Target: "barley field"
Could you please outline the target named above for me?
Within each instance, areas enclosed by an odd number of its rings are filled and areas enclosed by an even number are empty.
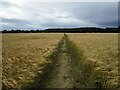
[[[2,77],[2,34],[0,32],[0,77]],[[0,89],[2,89],[2,78],[0,78]]]
[[[3,87],[12,88],[20,88],[23,84],[27,83],[32,82],[32,77],[33,79],[36,75],[36,73],[42,74],[42,69],[46,63],[50,63],[50,61],[45,59],[55,50],[55,49],[58,43],[63,36],[63,34],[57,34],[51,33],[47,34],[43,34],[35,33],[37,34],[31,33],[23,33],[17,34],[18,33],[14,34],[4,34],[2,35],[3,41],[2,53],[3,55],[2,61],[3,65],[3,78],[2,83],[3,81]]]
[[[66,33],[68,34],[58,33],[15,33],[11,34],[9,33],[5,33],[7,34],[2,34],[2,62],[3,66],[2,81],[2,85],[4,89],[15,88],[25,88],[29,87],[36,88],[47,88],[45,87],[54,88],[115,88],[119,87],[118,82],[118,34],[112,33]],[[41,79],[41,81],[37,83],[37,79]],[[46,73],[44,75],[44,72],[48,72]],[[32,87],[32,84],[36,84],[34,85]],[[33,78],[38,77],[35,79]],[[43,75],[44,77],[41,76]]]
[[[118,84],[118,34],[110,33],[111,34],[105,33],[104,34],[100,33],[95,34],[89,33],[85,33],[87,34],[68,34],[68,36],[72,42],[74,42],[78,48],[78,49],[82,50],[83,53],[85,58],[83,61],[84,65],[85,64],[87,63],[92,64],[93,68],[92,66],[93,70],[90,72],[100,72],[98,71],[102,72],[105,77],[106,77],[107,81],[107,86],[103,86],[109,88],[116,87]],[[90,68],[89,67],[87,71],[86,69],[86,72],[89,72]]]

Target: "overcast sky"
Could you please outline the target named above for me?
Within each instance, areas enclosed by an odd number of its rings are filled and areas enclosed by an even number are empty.
[[[80,27],[114,27],[118,26],[118,5],[117,0],[113,0],[117,2],[113,2],[104,2],[86,2],[90,0],[88,0],[85,2],[37,2],[30,0],[32,2],[17,2],[13,0],[5,0],[4,2],[0,2],[0,5],[1,3],[2,7],[0,7],[0,22],[2,25],[2,29],[37,29],[56,28],[61,28]],[[91,0],[93,1],[95,0]],[[15,2],[12,2],[13,1]]]

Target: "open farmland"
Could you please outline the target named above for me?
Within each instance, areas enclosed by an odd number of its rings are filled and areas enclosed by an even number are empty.
[[[52,33],[21,33],[19,34],[16,33],[12,34],[3,34],[3,52],[2,50],[3,58],[3,89],[16,88],[115,88],[119,87],[118,82],[118,34],[112,33],[79,33],[70,33],[66,34]]]
[[[83,60],[79,61],[81,62],[78,66],[78,67],[82,74],[83,72],[84,74],[78,77],[82,77],[77,79],[81,80],[80,83],[82,82],[87,85],[84,87],[91,87],[95,86],[92,84],[99,84],[103,85],[100,87],[104,87],[111,88],[117,87],[118,83],[118,34],[109,33],[111,34],[105,33],[103,34],[99,33],[95,34],[88,33],[86,34],[68,34],[69,39],[73,42],[83,55],[80,56],[83,57]],[[85,73],[87,74],[87,76],[85,80],[89,79],[89,84],[88,82],[84,83],[85,81],[81,78],[85,78]],[[102,76],[103,78],[104,76],[104,80],[100,79]],[[103,75],[101,76],[99,77],[99,75]],[[98,78],[99,78],[99,79],[95,79]]]
[[[43,34],[23,33],[24,34],[20,33],[22,34],[3,34],[3,88],[19,88],[24,84],[31,82],[32,82],[32,78],[34,78],[36,74],[37,73],[42,74],[42,70],[45,66],[45,64],[50,63],[50,60],[45,59],[55,50],[55,49],[58,44],[58,42],[62,39],[63,35],[64,34],[53,34],[55,33],[47,34]]]
[[[2,77],[2,34],[0,34],[0,77]],[[2,78],[0,78],[0,89],[2,89]]]

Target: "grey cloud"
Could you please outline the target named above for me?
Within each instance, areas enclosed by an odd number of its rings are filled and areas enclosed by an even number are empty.
[[[36,28],[28,27],[26,26],[28,25],[19,26],[11,25],[7,26],[9,25],[3,25],[5,26],[1,28],[4,30],[6,29],[9,30],[13,29],[20,30],[18,29],[25,30],[29,30],[34,29]]]
[[[95,3],[80,3],[81,6],[79,6],[73,9],[74,17],[78,18],[79,19],[83,19],[88,22],[93,22],[99,25],[104,25],[105,27],[105,23],[107,25],[112,22],[114,23],[113,26],[117,26],[118,14],[118,8],[117,3],[112,3],[114,2],[110,3],[111,2],[106,3],[102,2],[101,3],[97,3],[93,2]],[[78,8],[80,9],[77,9]]]
[[[24,24],[30,24],[30,22],[22,20],[16,19],[12,19],[2,18],[2,22],[7,23],[12,23],[16,24],[18,23],[21,24],[19,23]]]
[[[1,4],[3,8],[16,7],[17,7],[19,6],[13,3],[7,2],[0,2],[0,4]]]
[[[118,14],[117,7],[118,9],[117,3],[111,2],[104,3],[104,2],[99,3],[97,2],[90,2],[92,3],[86,2],[87,3],[79,2],[74,2],[54,3],[56,2],[52,3],[43,2],[45,3],[40,2],[38,3],[33,2],[35,3],[28,2],[30,3],[23,3],[21,6],[17,7],[20,11],[18,14],[17,12],[14,14],[18,15],[18,17],[10,18],[11,19],[5,18],[3,18],[2,21],[3,22],[7,23],[13,23],[14,25],[18,25],[17,29],[18,28],[26,28],[24,27],[31,28],[40,28],[63,27],[73,27],[90,26],[104,27],[111,26],[117,26]],[[9,3],[4,3],[4,5],[9,6],[11,6],[10,5]],[[6,25],[5,27],[10,29],[10,24],[8,24],[8,28]],[[15,28],[17,27],[11,27],[11,28]],[[12,6],[14,6],[15,5],[11,5]],[[9,16],[9,13],[8,14]]]
[[[28,28],[31,29],[27,26],[31,24],[32,23],[27,21],[15,19],[10,19],[2,18],[2,23],[8,23],[6,24],[8,25],[4,24],[6,25],[3,24],[2,29],[24,29]]]

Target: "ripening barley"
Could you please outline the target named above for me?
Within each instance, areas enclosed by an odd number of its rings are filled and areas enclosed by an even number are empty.
[[[76,43],[76,44],[79,49],[84,51],[84,54],[86,58],[86,61],[90,63],[92,62],[92,65],[94,65],[94,69],[92,70],[96,71],[100,71],[99,70],[103,72],[108,78],[108,80],[107,78],[109,85],[110,83],[109,88],[112,87],[117,87],[118,83],[118,34],[110,33],[112,34],[103,33],[105,34],[96,33],[98,34],[85,33],[87,34],[68,34],[68,36],[70,39],[71,40],[75,43]],[[96,67],[95,65],[96,63]]]
[[[20,88],[22,84],[32,82],[32,78],[35,77],[36,73],[38,72],[40,74],[43,72],[41,71],[45,63],[49,62],[50,61],[46,61],[46,57],[52,53],[50,52],[53,52],[61,38],[63,37],[63,34],[56,34],[52,33],[46,34],[40,34],[29,33],[25,34],[3,34],[3,85],[9,88]]]

